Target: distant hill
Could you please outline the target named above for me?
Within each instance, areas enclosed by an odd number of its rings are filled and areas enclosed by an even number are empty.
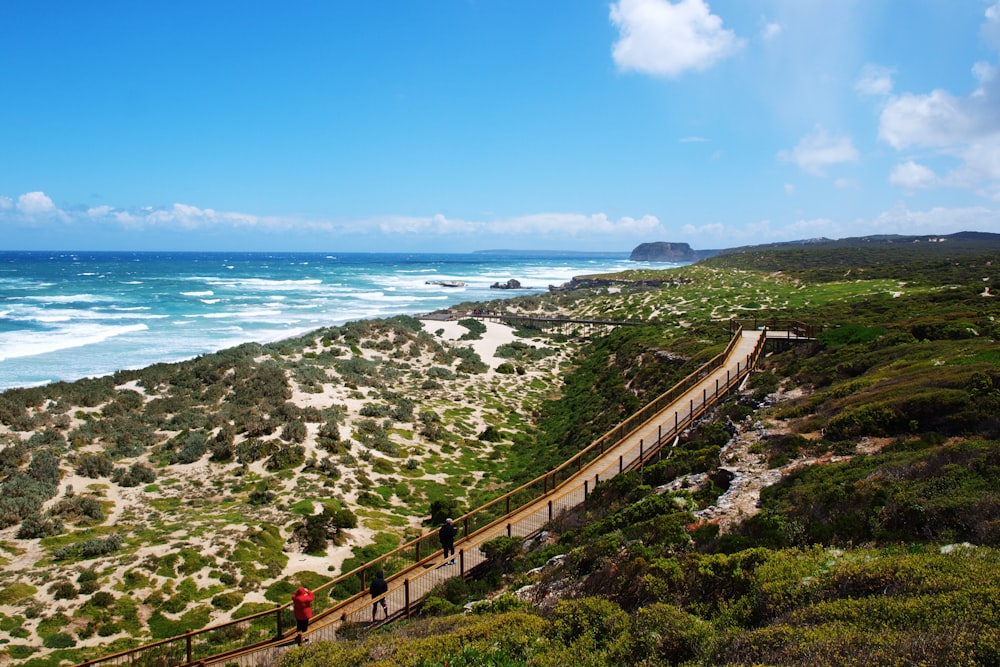
[[[664,262],[694,262],[711,257],[719,253],[719,250],[694,250],[687,243],[675,242],[652,242],[640,244],[631,252],[629,259],[633,261]]]
[[[697,250],[682,242],[651,242],[643,243],[633,249],[629,257],[632,261],[692,263],[713,257],[760,253],[772,251],[826,250],[839,251],[854,249],[891,248],[905,248],[923,255],[929,251],[940,253],[959,252],[963,254],[1000,250],[1000,233],[964,231],[947,235],[876,235],[838,239],[818,238],[716,249]]]
[[[985,232],[964,231],[947,235],[876,235],[838,239],[819,238],[736,247],[715,251],[702,251],[711,252],[715,255],[727,255],[748,252],[757,252],[767,250],[784,250],[830,248],[868,248],[878,246],[913,246],[923,244],[945,244],[940,246],[957,250],[991,250],[1000,248],[1000,234]]]

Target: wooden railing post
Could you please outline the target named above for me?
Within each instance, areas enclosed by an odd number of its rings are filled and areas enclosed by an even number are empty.
[[[276,606],[276,636],[281,636],[283,633],[282,605],[278,604]]]
[[[404,579],[403,585],[404,589],[404,608],[405,616],[408,617],[410,616],[410,583],[409,579]]]
[[[189,631],[186,635],[186,652],[187,662],[190,663],[193,661],[193,633]]]

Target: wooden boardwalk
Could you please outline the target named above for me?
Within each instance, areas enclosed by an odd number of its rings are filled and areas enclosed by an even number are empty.
[[[348,626],[361,629],[372,626],[372,601],[366,592],[366,572],[385,568],[389,590],[384,596],[391,619],[410,615],[434,587],[451,577],[465,575],[486,561],[481,545],[499,536],[528,539],[538,534],[553,517],[582,503],[597,483],[638,467],[658,453],[747,377],[759,358],[768,337],[763,329],[740,330],[738,326],[726,350],[687,378],[555,470],[455,520],[463,529],[456,543],[455,565],[445,563],[433,533],[423,536],[370,564],[358,574],[343,575],[339,580],[360,576],[361,593],[319,609],[305,636],[296,634],[286,619],[288,604],[226,625],[241,628],[247,644],[242,648],[214,654],[208,642],[214,628],[207,628],[145,646],[81,663],[81,665],[239,665],[243,667],[272,664],[281,652],[303,640],[318,641],[333,639]],[[338,580],[319,588],[328,589]]]
[[[598,482],[638,467],[687,428],[723,396],[745,378],[757,361],[766,338],[762,330],[742,332],[722,365],[702,377],[696,384],[628,433],[613,446],[533,502],[504,516],[468,535],[460,535],[456,545],[457,552],[454,565],[446,564],[439,551],[389,579],[389,591],[383,596],[388,606],[390,619],[409,615],[419,601],[436,586],[451,577],[464,575],[487,560],[480,546],[500,535],[527,539],[539,533],[545,524],[561,512],[579,506]],[[334,639],[345,623],[363,627],[372,624],[372,599],[363,592],[333,608],[314,620],[306,636],[310,641]],[[271,663],[289,644],[290,636],[282,644],[257,647],[240,654],[227,654],[199,662],[203,665],[239,664],[244,667]]]

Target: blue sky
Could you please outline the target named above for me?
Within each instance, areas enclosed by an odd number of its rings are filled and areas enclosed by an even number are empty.
[[[0,249],[422,251],[467,251],[492,248],[594,250],[628,250],[645,241],[687,242],[700,249],[819,237],[1000,230],[1000,2],[993,0],[329,0],[260,1],[3,0],[0,11]]]

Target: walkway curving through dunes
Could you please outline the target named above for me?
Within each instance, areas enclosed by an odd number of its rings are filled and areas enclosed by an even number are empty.
[[[318,611],[306,635],[298,635],[286,619],[287,605],[221,626],[207,629],[82,663],[81,667],[100,665],[170,664],[175,665],[271,665],[279,653],[303,640],[318,641],[334,639],[346,626],[361,627],[372,626],[372,602],[365,585],[375,570],[385,570],[389,589],[384,595],[390,619],[409,616],[431,589],[452,576],[464,576],[487,560],[481,548],[484,543],[501,535],[526,539],[537,534],[555,516],[582,503],[597,483],[644,464],[744,380],[758,361],[768,337],[763,329],[745,331],[736,325],[726,350],[555,470],[455,520],[461,528],[454,565],[444,562],[434,533],[429,533],[364,567],[317,588],[317,593],[353,578],[355,587],[360,582],[361,592]],[[247,637],[242,648],[211,654],[210,632],[242,632]],[[252,628],[260,638],[261,624],[272,627],[268,638],[253,642]]]

